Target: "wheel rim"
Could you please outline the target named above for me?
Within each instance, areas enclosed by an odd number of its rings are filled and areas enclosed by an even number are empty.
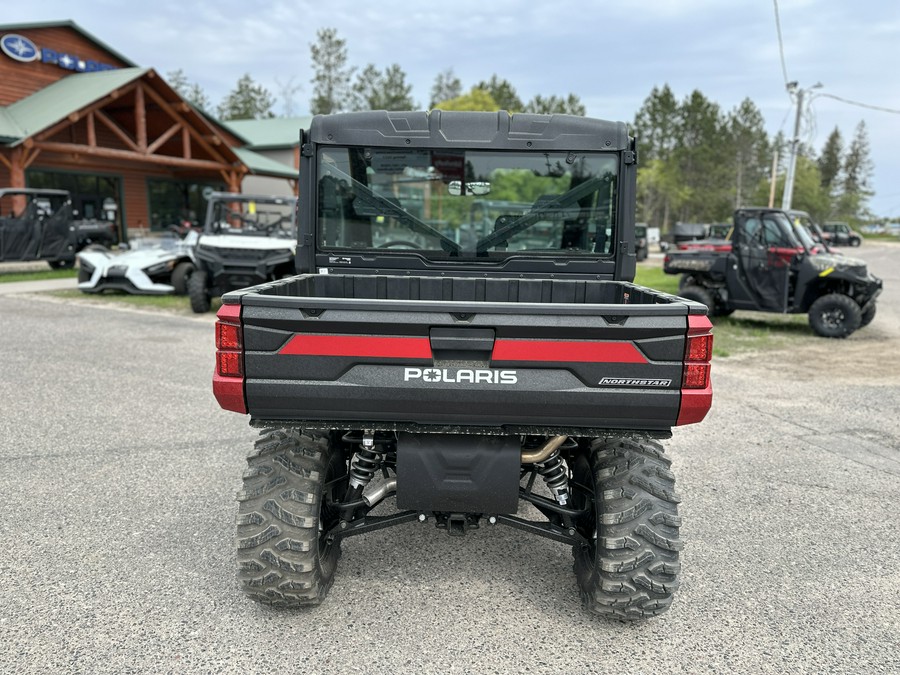
[[[846,318],[842,309],[836,307],[829,310],[823,311],[821,316],[823,324],[827,327],[833,329],[838,329],[842,327]]]

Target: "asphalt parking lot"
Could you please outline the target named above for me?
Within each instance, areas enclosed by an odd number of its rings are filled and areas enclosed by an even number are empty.
[[[235,579],[234,524],[241,473],[256,434],[241,416],[220,410],[212,396],[213,316],[189,317],[70,302],[35,293],[0,295],[0,538],[0,671],[22,673],[269,673],[433,673],[900,672],[900,339],[900,245],[867,244],[851,253],[865,258],[886,283],[875,322],[843,342],[811,337],[804,349],[720,359],[714,363],[715,406],[703,424],[679,429],[666,445],[674,460],[684,519],[683,584],[668,615],[635,626],[596,619],[580,609],[569,548],[506,528],[485,528],[452,539],[430,525],[410,524],[346,540],[334,588],[322,608],[289,613],[260,607],[242,598]]]

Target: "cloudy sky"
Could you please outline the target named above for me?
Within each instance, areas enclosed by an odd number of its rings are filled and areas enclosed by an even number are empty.
[[[245,0],[84,0],[80,1],[43,0],[39,3],[3,2],[0,24],[71,20],[136,63],[165,73],[180,68],[218,104],[245,72],[277,96],[285,83],[303,87],[293,97],[293,113],[306,115],[312,94],[310,48],[320,28],[333,27],[347,43],[350,64],[361,68],[371,62],[381,69],[396,63],[407,73],[415,101],[426,106],[435,75],[451,67],[466,89],[495,73],[513,84],[523,101],[537,95],[577,93],[591,116],[630,121],[653,87],[668,83],[680,99],[697,89],[728,111],[749,96],[762,111],[770,133],[793,131],[793,113],[780,56],[773,0],[453,0],[449,2],[389,0],[271,0],[259,3]],[[786,75],[805,88],[820,82],[801,132],[801,139],[819,150],[836,125],[848,143],[861,119],[867,126],[874,168],[872,210],[880,216],[900,217],[900,114],[871,108],[900,109],[900,3],[895,0],[778,0]],[[852,105],[821,95],[826,94],[873,107]],[[275,111],[284,112],[281,100]]]

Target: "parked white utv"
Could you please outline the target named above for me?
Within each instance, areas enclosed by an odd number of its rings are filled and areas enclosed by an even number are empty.
[[[196,314],[210,311],[212,297],[234,290],[282,278],[295,273],[296,223],[297,200],[293,197],[251,195],[215,192],[209,198],[205,225],[192,254],[196,270],[188,281],[188,292],[192,309]]]
[[[167,235],[160,239],[135,239],[130,244],[130,249],[123,253],[87,249],[77,254],[79,266],[78,289],[86,293],[99,293],[109,290],[145,295],[186,294],[188,281],[195,269],[190,253],[198,238],[197,232],[189,232],[183,240],[174,235]]]

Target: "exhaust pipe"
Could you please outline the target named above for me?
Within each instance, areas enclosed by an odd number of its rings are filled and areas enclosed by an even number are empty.
[[[366,506],[371,507],[383,500],[387,496],[396,491],[397,483],[397,478],[391,478],[378,485],[370,494],[364,494],[362,498],[366,505]]]
[[[521,464],[533,464],[542,462],[548,458],[565,442],[568,437],[564,435],[551,437],[543,446],[535,450],[527,451],[522,451],[521,456]]]

